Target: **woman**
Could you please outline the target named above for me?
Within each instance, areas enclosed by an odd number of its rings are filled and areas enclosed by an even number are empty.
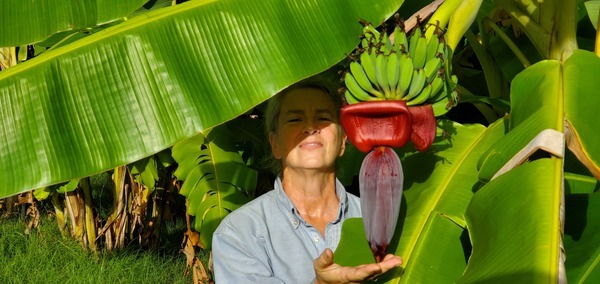
[[[338,245],[343,221],[348,218],[360,216],[360,203],[357,197],[347,193],[335,176],[335,160],[344,153],[346,137],[339,123],[340,101],[325,88],[315,85],[301,85],[292,87],[270,100],[266,115],[266,121],[272,153],[281,168],[273,190],[263,195],[228,215],[219,226],[213,237],[214,269],[217,283],[344,283],[359,282],[378,275],[400,265],[402,261],[399,256],[389,255],[380,263],[353,267],[343,267],[333,263],[333,251]]]

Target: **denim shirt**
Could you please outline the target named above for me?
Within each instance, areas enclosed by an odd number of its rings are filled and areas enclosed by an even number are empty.
[[[340,239],[342,223],[346,218],[361,217],[359,198],[346,192],[342,184],[336,179],[336,193],[340,202],[338,217],[335,221],[328,223],[325,229],[325,239],[321,234],[318,229],[305,222],[283,190],[281,180],[277,178],[274,185],[274,190],[268,192],[229,214],[221,223],[213,235],[212,248],[216,284],[230,283],[312,283],[315,277],[313,262],[326,248],[336,249]]]

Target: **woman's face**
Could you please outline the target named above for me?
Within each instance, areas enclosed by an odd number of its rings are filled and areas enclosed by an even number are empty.
[[[334,172],[334,164],[337,157],[344,153],[346,137],[341,128],[336,114],[337,110],[329,95],[322,90],[311,88],[301,88],[290,91],[282,98],[278,120],[278,128],[275,133],[270,134],[269,138],[274,157],[282,161],[283,170],[290,169],[309,169]]]

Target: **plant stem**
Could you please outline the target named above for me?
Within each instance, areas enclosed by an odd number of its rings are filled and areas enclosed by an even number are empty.
[[[468,30],[465,34],[470,45],[478,58],[483,70],[486,82],[490,97],[495,98],[503,98],[508,99],[508,92],[504,93],[508,88],[506,80],[504,80],[503,75],[492,55],[481,45],[472,31]]]
[[[80,185],[82,192],[84,200],[85,211],[84,216],[84,224],[88,245],[91,250],[95,252],[97,250],[96,241],[96,234],[97,228],[94,215],[90,185],[89,181],[89,177],[81,179]]]
[[[68,215],[70,219],[71,227],[71,234],[74,239],[81,242],[81,237],[83,232],[80,226],[80,213],[77,193],[76,189],[65,193],[65,202],[67,209]]]
[[[564,61],[570,57],[574,50],[578,49],[576,37],[577,18],[577,0],[560,0],[555,12],[555,22],[552,28],[549,55],[549,59],[555,59],[560,61]]]
[[[525,68],[526,68],[532,64],[529,61],[523,53],[518,47],[503,30],[496,25],[490,18],[484,16],[484,23],[491,27],[494,32],[509,48],[515,55]]]
[[[524,10],[512,0],[498,0],[498,5],[505,9],[513,19],[513,23],[518,25],[526,34],[543,58],[549,58],[549,47],[551,39],[550,31],[553,26],[545,26],[546,21],[543,21],[543,23],[537,22],[527,10]],[[548,14],[552,8],[553,9],[552,3],[554,2],[550,1],[546,3],[538,3],[544,7],[544,11],[548,10]],[[528,2],[534,1],[532,0]]]
[[[64,208],[60,203],[58,195],[58,192],[54,191],[52,194],[51,200],[54,208],[56,218],[60,232],[62,236],[66,236],[65,227],[66,229],[66,221],[64,212]]]

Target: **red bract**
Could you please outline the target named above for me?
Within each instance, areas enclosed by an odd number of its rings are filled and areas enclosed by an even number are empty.
[[[431,105],[424,105],[407,107],[405,101],[388,101],[381,101],[363,102],[344,106],[341,110],[341,123],[349,139],[356,148],[362,152],[367,153],[376,146],[386,146],[395,148],[404,146],[409,139],[414,144],[416,149],[421,152],[425,152],[432,144],[436,133],[436,120]]]
[[[414,106],[408,107],[412,120],[412,132],[410,138],[411,142],[414,144],[416,149],[421,152],[425,152],[432,144],[436,134],[436,120],[434,115],[432,106],[429,103],[428,105]]]
[[[386,254],[387,247],[393,236],[398,218],[401,201],[403,186],[403,172],[400,160],[397,154],[390,147],[377,147],[366,156],[361,166],[359,177],[359,184],[361,205],[361,209],[363,216],[363,222],[368,241],[376,261],[380,262]]]
[[[344,106],[341,110],[341,123],[349,139],[356,148],[365,153],[367,153],[376,146],[403,147],[409,139],[411,131],[411,124],[412,120],[405,101],[374,101],[370,102],[363,102]]]

